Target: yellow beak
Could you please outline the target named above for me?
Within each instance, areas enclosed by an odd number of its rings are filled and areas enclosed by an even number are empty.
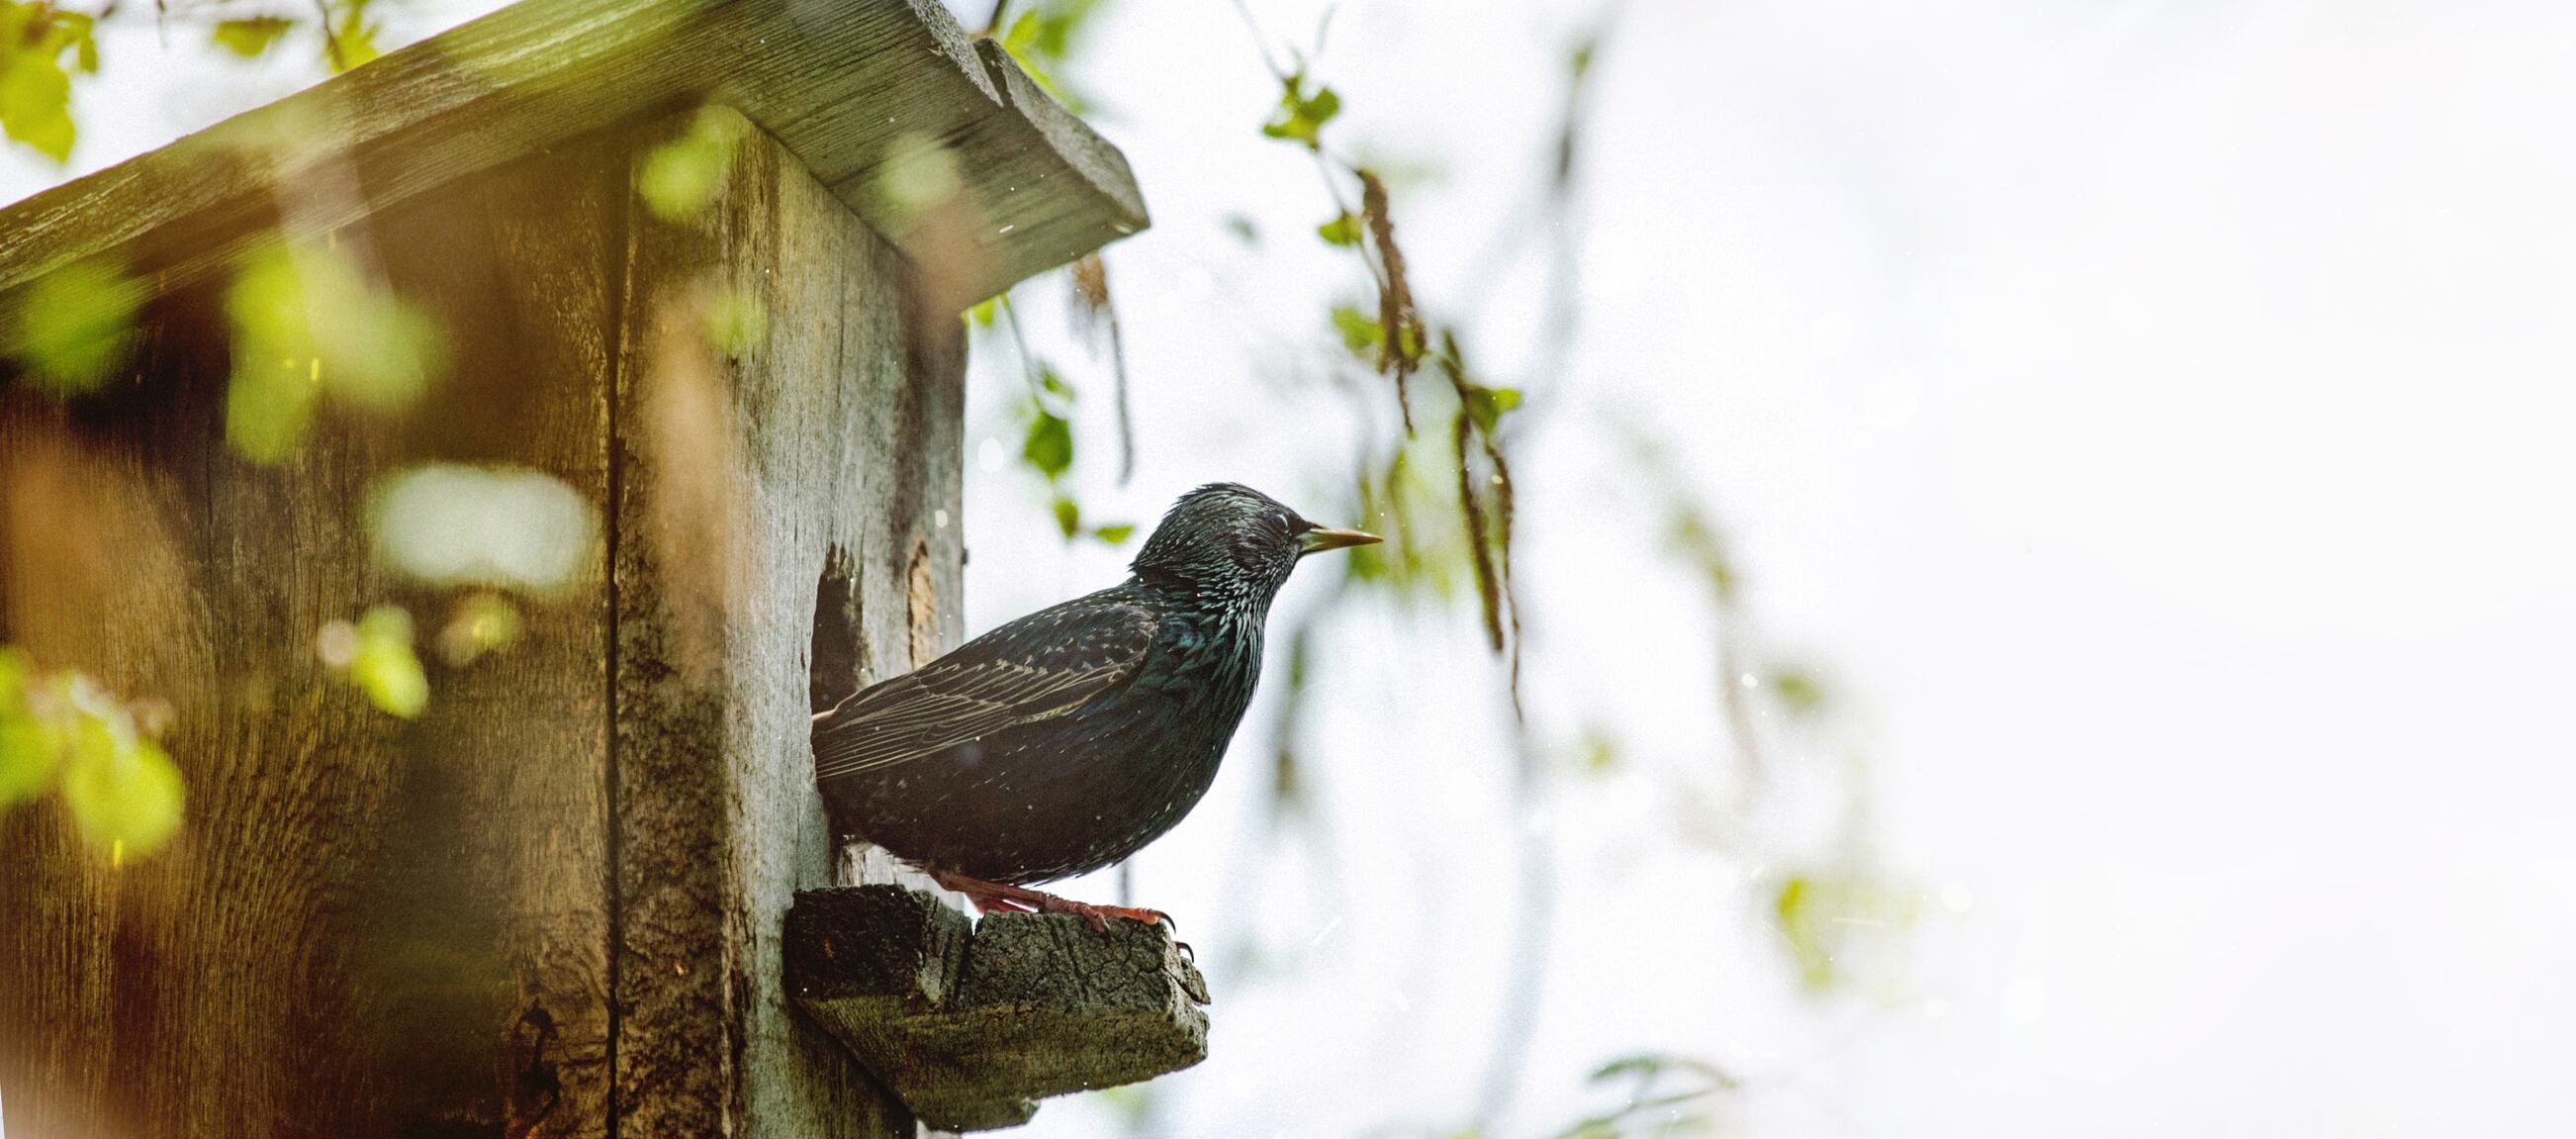
[[[1354,529],[1327,527],[1316,527],[1299,536],[1300,556],[1328,550],[1377,543],[1383,541],[1379,536]]]

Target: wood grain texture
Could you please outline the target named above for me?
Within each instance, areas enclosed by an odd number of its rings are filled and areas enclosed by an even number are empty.
[[[526,0],[150,153],[0,210],[0,291],[87,258],[107,258],[173,287],[219,269],[245,239],[283,224],[292,231],[326,231],[460,177],[669,109],[714,99],[742,109],[881,231],[930,243],[905,245],[918,262],[945,267],[961,304],[1145,227],[1145,211],[1123,157],[1035,88],[998,49],[979,51],[936,0]],[[946,241],[885,216],[871,179],[891,142],[909,136],[939,140],[962,157],[977,218],[965,242]],[[278,194],[334,166],[354,170],[366,193],[282,210]]]
[[[523,646],[457,671],[431,664],[432,708],[408,724],[377,711],[314,660],[315,632],[378,601],[410,602],[433,631],[444,599],[395,581],[368,557],[364,517],[369,492],[384,473],[423,459],[512,462],[552,474],[595,503],[607,500],[607,378],[627,173],[622,154],[589,145],[531,158],[342,232],[343,244],[371,249],[397,289],[442,318],[455,367],[406,421],[326,416],[301,455],[275,469],[246,464],[223,444],[223,394],[230,370],[220,291],[205,285],[163,294],[148,311],[131,380],[65,408],[16,388],[0,394],[0,638],[26,645],[48,665],[87,669],[128,695],[166,697],[177,710],[169,749],[186,776],[189,821],[169,850],[118,871],[79,845],[52,802],[0,816],[0,1081],[12,1133],[153,1136],[308,1134],[604,1134],[608,990],[606,587],[596,578],[532,609]]]
[[[616,1111],[624,1134],[854,1135],[907,1133],[910,1124],[831,1037],[792,1011],[779,986],[780,932],[795,890],[830,884],[835,854],[811,780],[810,721],[817,656],[863,680],[908,668],[912,551],[925,547],[933,587],[955,592],[958,506],[963,332],[954,315],[920,312],[914,267],[767,134],[746,130],[720,198],[699,217],[679,224],[635,215],[617,412],[615,745],[618,929]],[[717,296],[752,301],[765,315],[759,340],[722,355],[703,336],[704,307]],[[818,612],[845,634],[818,633]]]
[[[989,1130],[1027,1123],[1043,1097],[1137,1082],[1196,1064],[1207,1056],[1205,982],[1165,929],[1121,920],[1098,932],[1071,915],[991,914],[975,924],[933,895],[894,884],[800,892],[787,922],[787,988],[810,1014],[846,1043],[928,1125],[955,1131]]]

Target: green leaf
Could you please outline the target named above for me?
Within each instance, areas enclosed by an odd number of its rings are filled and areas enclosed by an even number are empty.
[[[1041,363],[1038,370],[1038,384],[1042,391],[1068,407],[1078,399],[1078,394],[1051,365]]]
[[[175,765],[156,743],[134,736],[129,722],[120,733],[116,725],[87,715],[80,720],[62,777],[62,793],[81,835],[91,846],[106,848],[116,859],[152,853],[176,832],[184,811],[184,786]]]
[[[975,305],[968,310],[967,317],[976,327],[991,328],[997,319],[1001,298],[997,295]]]
[[[1364,358],[1373,356],[1378,346],[1383,343],[1384,333],[1382,326],[1354,305],[1338,305],[1331,310],[1330,317],[1346,348],[1353,353]]]
[[[59,164],[66,161],[78,133],[69,114],[69,77],[58,60],[59,47],[49,42],[32,49],[20,48],[4,61],[5,71],[0,71],[0,134],[31,147]]]
[[[294,26],[294,21],[279,17],[264,16],[251,18],[222,20],[217,23],[212,34],[214,43],[244,58],[255,58],[267,52],[281,36]]]
[[[1520,390],[1509,388],[1492,388],[1470,384],[1464,387],[1466,408],[1471,417],[1482,432],[1489,436],[1494,432],[1502,416],[1520,406],[1522,399]]]
[[[365,18],[370,0],[337,0],[339,11],[336,16],[329,15],[330,5],[326,3],[327,61],[335,73],[342,73],[378,58],[381,53],[375,41],[379,29]]]
[[[415,718],[425,709],[429,696],[425,674],[413,647],[413,624],[407,611],[392,605],[372,607],[357,623],[357,649],[349,670],[350,678],[380,710],[404,719]]]
[[[1318,235],[1328,244],[1339,247],[1349,247],[1358,244],[1362,231],[1362,222],[1358,216],[1346,211],[1317,228]]]
[[[1092,531],[1094,537],[1105,544],[1115,546],[1125,543],[1133,534],[1136,528],[1133,524],[1122,523],[1100,525]]]
[[[1039,406],[1035,410],[1022,451],[1022,458],[1051,482],[1058,480],[1069,470],[1073,459],[1073,443],[1069,422]]]
[[[83,262],[38,279],[29,287],[9,331],[10,350],[28,365],[37,384],[62,397],[92,390],[101,385],[123,355],[130,340],[135,315],[146,294],[141,282],[95,262]]]
[[[1052,501],[1052,510],[1064,538],[1069,541],[1080,533],[1082,525],[1080,506],[1069,497],[1059,495]]]
[[[1811,715],[1822,707],[1826,698],[1822,685],[1813,675],[1793,670],[1783,670],[1773,674],[1770,687],[1791,714],[1800,716]]]
[[[1311,96],[1304,92],[1305,77],[1299,73],[1282,78],[1283,94],[1273,118],[1262,126],[1262,134],[1272,138],[1298,142],[1310,149],[1320,148],[1320,130],[1341,112],[1339,96],[1329,86],[1319,87]]]

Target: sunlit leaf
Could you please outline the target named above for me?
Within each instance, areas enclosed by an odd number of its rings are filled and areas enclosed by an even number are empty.
[[[1063,65],[1069,60],[1074,42],[1079,38],[1099,0],[1038,0],[1022,10],[998,38],[1003,48],[1031,78],[1069,110],[1079,115],[1085,108],[1084,100],[1063,81]]]
[[[414,629],[408,612],[396,606],[375,606],[354,625],[346,668],[349,679],[381,710],[402,718],[414,718],[424,710],[430,697],[424,671],[414,650]],[[325,660],[334,655],[328,642],[338,638],[326,635]]]
[[[342,73],[378,58],[381,53],[376,41],[380,29],[366,18],[370,0],[329,0],[325,7],[327,34],[326,50],[329,63],[335,73]]]
[[[1132,523],[1102,524],[1093,529],[1092,534],[1097,540],[1112,546],[1123,544],[1132,536],[1136,528]]]
[[[282,35],[294,27],[294,22],[280,17],[263,16],[250,18],[221,20],[216,24],[212,34],[213,42],[241,57],[254,58],[266,53]]]
[[[1061,478],[1070,469],[1073,459],[1073,443],[1069,421],[1041,407],[1035,409],[1022,450],[1023,460],[1051,481]]]
[[[978,303],[968,310],[967,317],[976,327],[991,328],[997,319],[1001,297],[995,296]]]
[[[1345,347],[1354,354],[1364,358],[1372,356],[1383,341],[1384,331],[1380,324],[1353,305],[1338,305],[1330,310],[1330,318]]]
[[[1319,236],[1328,244],[1339,247],[1355,246],[1360,241],[1362,230],[1361,219],[1346,210],[1333,219],[1319,226],[1317,230]]]
[[[1052,500],[1051,509],[1064,537],[1069,540],[1078,535],[1082,527],[1080,506],[1071,498],[1059,495]]]
[[[70,82],[55,49],[18,47],[5,58],[5,71],[0,71],[0,132],[60,163],[66,162],[76,138],[76,129],[69,113]]]
[[[1470,416],[1482,432],[1490,436],[1495,430],[1502,416],[1519,407],[1523,398],[1519,390],[1510,388],[1492,388],[1470,384],[1464,387],[1465,404]]]
[[[9,329],[9,350],[25,362],[35,383],[62,396],[92,390],[102,384],[125,353],[145,290],[139,281],[97,262],[81,262],[38,279],[28,287]]]
[[[1301,74],[1292,74],[1282,79],[1283,92],[1275,114],[1262,128],[1262,134],[1272,138],[1297,142],[1311,149],[1320,147],[1320,130],[1341,112],[1339,96],[1329,86],[1320,86],[1310,94],[1305,91],[1305,77]]]
[[[85,716],[77,726],[62,773],[62,795],[84,840],[94,847],[134,858],[154,852],[176,832],[184,812],[184,787],[175,765],[158,745],[95,716]]]

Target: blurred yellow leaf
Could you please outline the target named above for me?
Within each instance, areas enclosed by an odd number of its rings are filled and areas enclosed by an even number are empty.
[[[0,129],[9,138],[27,145],[59,163],[66,162],[77,133],[69,112],[70,77],[51,53],[19,49],[8,58],[5,72],[0,72]]]
[[[113,731],[110,726],[93,719],[82,723],[63,773],[63,795],[81,835],[91,846],[116,850],[121,855],[149,855],[175,834],[184,813],[184,788],[175,765],[157,743]]]
[[[217,23],[211,35],[214,43],[242,57],[253,58],[264,54],[286,32],[294,26],[293,22],[282,17],[263,16],[250,18],[221,20]]]
[[[102,264],[84,261],[38,279],[27,289],[8,329],[8,349],[26,363],[37,384],[62,396],[90,391],[104,382],[131,339],[134,318],[146,295],[142,283]]]
[[[392,605],[372,607],[356,624],[356,648],[348,670],[350,678],[381,711],[406,719],[418,716],[428,704],[429,692],[424,670],[414,650],[414,629],[408,612]]]
[[[299,448],[322,394],[378,412],[400,411],[415,402],[444,362],[444,341],[435,320],[369,280],[344,250],[323,245],[273,246],[247,259],[226,297],[232,326],[234,373],[227,401],[227,433],[237,450],[258,462],[277,462]]]

